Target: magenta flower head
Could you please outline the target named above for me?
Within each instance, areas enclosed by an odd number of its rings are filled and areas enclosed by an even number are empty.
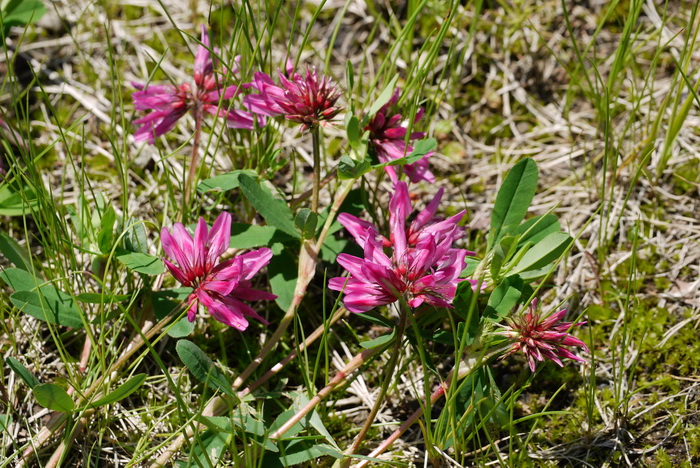
[[[390,238],[382,237],[374,225],[344,213],[337,217],[364,250],[364,259],[341,253],[337,261],[350,273],[349,277],[338,277],[330,279],[328,288],[345,292],[344,305],[348,310],[358,313],[366,312],[378,306],[392,303],[403,297],[411,307],[417,307],[425,302],[439,307],[451,307],[458,283],[464,279],[458,278],[465,266],[465,256],[474,254],[463,249],[453,248],[453,243],[463,235],[463,228],[458,225],[465,212],[461,212],[450,218],[443,220],[434,217],[443,192],[442,188],[431,203],[406,227],[407,220],[412,210],[407,184],[403,182],[397,182],[390,203]],[[389,256],[384,249],[391,251]]]
[[[537,363],[548,359],[563,367],[561,359],[567,358],[582,362],[586,362],[582,358],[572,353],[567,347],[581,347],[588,353],[588,349],[584,342],[568,333],[569,329],[576,326],[584,325],[586,322],[573,323],[569,322],[559,322],[567,314],[565,309],[544,318],[538,308],[538,302],[535,298],[525,312],[507,319],[507,324],[504,331],[498,333],[514,341],[509,350],[501,359],[520,351],[524,353],[532,372],[535,372]]]
[[[370,132],[369,136],[370,150],[375,153],[380,162],[385,163],[409,155],[413,150],[413,146],[406,143],[406,136],[407,130],[402,121],[402,115],[396,111],[396,104],[399,98],[399,89],[397,88],[390,99],[373,117],[364,130]],[[429,170],[429,163],[428,158],[434,153],[430,152],[413,164],[405,165],[403,169],[409,179],[413,182],[425,181],[431,183],[435,182],[434,174]],[[384,168],[394,183],[399,179],[394,166],[388,166]],[[408,136],[408,142],[425,137],[425,132],[413,132]],[[424,110],[420,107],[414,119],[414,123],[418,122],[422,117]]]
[[[146,141],[153,145],[156,137],[161,136],[171,130],[180,118],[190,111],[197,113],[206,112],[225,119],[230,128],[252,129],[254,125],[254,116],[249,112],[237,110],[227,110],[219,105],[221,99],[232,99],[238,92],[238,87],[234,85],[222,87],[222,78],[217,77],[214,70],[218,63],[211,57],[209,36],[204,25],[202,27],[201,42],[196,53],[194,68],[194,89],[189,82],[178,85],[154,85],[146,87],[141,84],[132,82],[132,86],[138,89],[132,96],[136,111],[152,111],[145,116],[133,122],[139,127],[134,135],[136,141]],[[235,75],[239,71],[235,65],[232,71]]]
[[[164,227],[161,233],[161,242],[166,255],[175,261],[177,265],[164,258],[163,260],[167,268],[182,285],[194,289],[187,299],[188,319],[192,322],[200,305],[207,309],[216,320],[242,331],[248,327],[247,317],[252,317],[266,324],[268,323],[249,306],[241,301],[269,300],[276,299],[275,295],[251,288],[251,278],[262,268],[269,263],[272,253],[270,249],[264,248],[250,252],[219,262],[220,256],[228,249],[231,235],[231,215],[225,212],[219,215],[210,231],[204,219],[200,217],[193,238],[181,223],[176,223],[170,232]]]
[[[260,115],[272,117],[282,115],[289,120],[302,124],[302,131],[320,125],[326,125],[343,109],[335,105],[341,93],[331,79],[323,75],[319,75],[315,68],[307,68],[305,76],[294,72],[291,62],[287,59],[286,74],[278,71],[281,86],[277,86],[269,75],[262,72],[255,73],[253,82],[248,85],[259,91],[259,94],[251,94],[244,97],[244,105],[251,111]]]

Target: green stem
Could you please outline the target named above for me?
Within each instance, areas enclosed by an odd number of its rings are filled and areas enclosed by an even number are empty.
[[[320,185],[320,176],[321,170],[320,163],[321,159],[320,154],[320,145],[321,133],[320,127],[317,125],[312,128],[313,156],[313,182],[312,203],[311,210],[317,214],[318,210]]]
[[[343,460],[340,465],[343,468],[347,468],[353,460],[348,456],[356,453],[365,437],[371,427],[382,404],[385,396],[393,377],[394,372],[400,352],[407,321],[410,308],[406,305],[400,309],[400,317],[398,327],[398,331],[390,359],[383,373],[383,381],[374,405],[369,414],[363,426],[349,449],[343,454],[349,457]]]
[[[184,223],[187,219],[186,215],[189,211],[188,206],[191,195],[192,186],[197,173],[199,148],[201,134],[202,122],[203,118],[201,109],[195,108],[194,112],[195,124],[195,131],[194,136],[188,176],[186,180],[184,195],[184,203],[181,217]]]

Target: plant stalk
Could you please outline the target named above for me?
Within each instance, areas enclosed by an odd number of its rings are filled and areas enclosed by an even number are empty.
[[[320,127],[317,125],[312,128],[313,161],[314,164],[313,169],[313,182],[312,203],[311,210],[316,213],[318,212],[319,194],[321,182],[320,177],[321,169],[320,164],[321,160],[320,151],[320,145],[321,133]]]
[[[392,380],[396,365],[397,365],[407,321],[407,317],[410,310],[406,307],[402,307],[400,313],[400,318],[398,327],[398,331],[389,361],[384,371],[383,381],[376,400],[363,426],[350,447],[343,455],[349,456],[356,453],[371,427],[382,404],[387,391]],[[343,459],[340,464],[341,468],[347,468],[350,464],[352,459],[348,457]]]
[[[344,382],[346,378],[375,355],[384,350],[383,346],[370,349],[366,349],[352,359],[340,370],[336,374],[331,381],[312,398],[307,404],[270,436],[270,439],[278,439],[288,431],[305,416],[315,408],[328,394]]]
[[[188,176],[186,180],[184,195],[184,204],[182,214],[183,221],[185,221],[191,194],[192,187],[197,173],[199,148],[200,142],[203,116],[202,115],[202,110],[197,106],[194,111],[195,125],[195,131],[193,139],[193,143]]]

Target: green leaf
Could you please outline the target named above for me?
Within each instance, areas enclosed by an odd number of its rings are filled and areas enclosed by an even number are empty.
[[[97,304],[107,304],[117,302],[122,302],[130,299],[132,295],[115,295],[95,293],[82,293],[76,296],[76,298],[79,302]]]
[[[116,214],[111,205],[110,205],[103,214],[100,223],[100,230],[97,236],[98,249],[104,254],[110,253],[112,247],[114,226],[116,219]]]
[[[545,267],[559,258],[569,247],[573,240],[568,234],[561,232],[553,232],[529,249],[521,259],[514,269],[513,273],[515,274],[523,272],[537,270]]]
[[[59,325],[76,328],[82,328],[83,324],[80,311],[77,307],[72,297],[65,293],[56,289],[49,284],[48,287],[42,287],[39,292],[33,291],[18,291],[10,296],[11,303],[23,312],[40,320]]]
[[[236,170],[231,172],[206,179],[199,183],[197,189],[201,193],[206,193],[212,191],[220,191],[224,192],[239,188],[239,175],[244,174],[255,179],[257,177],[257,173],[252,170]]]
[[[379,167],[411,164],[421,159],[436,148],[437,144],[436,140],[433,138],[420,140],[414,144],[414,149],[410,154],[404,157],[392,160],[386,163],[375,165],[375,168]]]
[[[38,403],[45,408],[62,412],[71,412],[75,407],[75,403],[65,390],[57,385],[50,383],[43,384],[40,384],[34,387],[33,390],[34,395]]]
[[[5,268],[0,274],[0,278],[15,291],[28,291],[36,289],[38,284],[43,284],[44,282],[37,279],[28,271],[17,268]]]
[[[178,461],[173,466],[185,468],[214,467],[218,466],[219,462],[233,435],[229,433],[209,430],[203,433],[193,442],[194,446],[192,452],[192,456],[188,462]]]
[[[356,179],[361,177],[372,170],[372,165],[366,158],[359,161],[353,159],[349,155],[345,154],[339,159],[338,172],[339,179],[344,180]]]
[[[399,76],[397,73],[372,104],[369,111],[363,120],[363,126],[367,124],[371,119],[384,105],[388,103],[395,91]]]
[[[519,245],[522,245],[528,242],[535,244],[551,233],[560,231],[560,224],[557,217],[551,213],[531,218],[527,220],[523,223],[514,231],[514,235],[520,236]]]
[[[230,248],[247,249],[266,246],[270,246],[276,243],[283,243],[298,242],[298,239],[292,237],[273,226],[252,225],[240,223],[232,223],[232,234],[230,244]]]
[[[491,220],[491,227],[488,238],[488,248],[493,247],[504,234],[513,234],[526,214],[537,188],[538,172],[536,163],[531,158],[526,158],[515,165],[507,175],[497,195]]]
[[[148,375],[142,373],[134,376],[105,396],[89,404],[89,406],[93,408],[110,404],[117,402],[127,397],[137,390],[145,381]]]
[[[506,234],[498,243],[494,249],[491,264],[491,276],[496,283],[500,278],[501,268],[506,261],[510,259],[517,242],[517,238]]]
[[[347,60],[346,65],[346,82],[348,87],[348,91],[352,91],[354,87],[354,68],[352,63],[351,60]]]
[[[130,218],[126,226],[131,226],[124,235],[124,246],[128,251],[135,252],[139,252],[144,254],[148,254],[149,250],[147,236],[143,223],[138,221],[133,218]]]
[[[265,189],[254,180],[245,174],[240,174],[239,179],[240,187],[246,197],[259,213],[269,224],[278,228],[287,234],[295,238],[301,238],[295,227],[292,214],[288,206],[283,200],[273,197],[271,193]]]
[[[0,252],[12,263],[18,268],[29,271],[31,270],[31,260],[26,249],[21,246],[17,241],[4,232],[0,232]]]
[[[14,192],[9,186],[5,185],[5,186],[0,187],[0,215],[5,216],[22,216],[31,213],[32,210],[36,208],[37,203],[36,196],[31,188],[25,187],[19,192]]]
[[[32,389],[40,384],[39,380],[24,366],[20,362],[14,358],[8,357],[6,360],[7,365],[14,372]]]
[[[284,444],[280,449],[280,454],[266,453],[262,461],[261,465],[267,468],[295,467],[325,455],[330,455],[340,459],[344,456],[338,450],[326,444],[321,444],[313,445],[310,441],[302,440],[294,440]]]
[[[11,0],[5,7],[2,13],[3,26],[6,28],[13,26],[19,26],[37,22],[45,13],[46,11],[45,7],[41,1],[37,0]]]
[[[297,214],[294,221],[296,227],[299,231],[301,233],[302,239],[310,239],[314,237],[316,228],[318,221],[318,215],[314,212],[307,208],[302,208]]]
[[[10,415],[6,414],[0,414],[0,433],[6,431],[12,423],[12,419]]]
[[[117,250],[116,259],[131,270],[148,275],[158,275],[164,273],[165,269],[163,261],[158,257],[138,252],[131,252],[121,248]]]
[[[297,265],[297,260],[282,244],[274,244],[271,248],[273,255],[267,268],[270,285],[273,294],[278,295],[276,302],[281,309],[287,311],[293,300],[298,272]]]
[[[175,338],[182,338],[190,335],[194,331],[195,327],[195,323],[189,321],[187,317],[185,316],[173,324],[169,329],[167,333],[170,337]]]
[[[484,317],[496,321],[498,321],[509,314],[509,313],[517,303],[522,294],[522,290],[525,282],[518,275],[507,277],[491,294],[488,300],[486,310],[485,308]]]
[[[454,310],[460,317],[464,319],[464,325],[460,324],[458,330],[460,334],[460,341],[463,336],[466,340],[465,345],[467,346],[471,344],[478,334],[479,329],[480,315],[478,304],[475,300],[474,294],[471,283],[467,281],[461,281],[458,285],[453,302]],[[462,327],[466,326],[466,330]]]
[[[356,116],[351,116],[347,124],[346,130],[348,139],[348,141],[353,149],[356,151],[361,151],[362,142],[361,141],[361,129],[359,120]]]
[[[195,343],[181,338],[176,345],[176,350],[180,358],[185,365],[195,377],[199,381],[206,384],[211,389],[220,391],[235,398],[236,394],[231,390],[231,385],[226,376],[202,350]]]
[[[380,347],[393,341],[396,335],[396,328],[393,328],[390,333],[380,336],[374,339],[368,341],[360,342],[360,346],[366,349],[371,349]]]

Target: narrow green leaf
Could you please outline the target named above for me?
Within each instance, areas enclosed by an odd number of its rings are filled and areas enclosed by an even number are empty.
[[[24,366],[17,360],[11,356],[6,359],[7,366],[14,372],[31,388],[33,388],[40,384],[39,380]]]
[[[93,408],[110,404],[117,402],[127,397],[137,390],[145,381],[148,375],[142,373],[134,376],[105,396],[89,404],[89,406]]]
[[[531,158],[526,158],[515,165],[507,175],[497,195],[491,220],[491,227],[488,238],[488,248],[493,247],[503,235],[508,233],[513,234],[526,214],[537,188],[538,172],[536,163]]]
[[[573,240],[568,234],[561,232],[553,232],[529,249],[516,266],[513,271],[514,274],[543,268],[555,261],[567,250]]]
[[[239,177],[240,187],[246,197],[250,202],[269,224],[278,228],[287,234],[295,238],[301,238],[294,225],[292,213],[287,205],[283,200],[273,197],[271,193],[262,188],[254,179],[242,173]]]
[[[158,257],[151,255],[138,252],[130,252],[124,249],[118,249],[116,258],[129,269],[141,273],[148,275],[158,275],[163,273],[165,269],[163,261]]]
[[[73,300],[69,295],[50,286],[47,288],[41,288],[40,292],[30,291],[20,291],[16,292],[10,296],[11,303],[23,312],[40,320],[59,325],[76,328],[82,328],[83,324],[81,318],[81,313]]]
[[[214,390],[220,391],[230,396],[236,397],[226,376],[202,350],[195,344],[189,340],[181,339],[176,343],[176,350],[181,360],[194,376],[198,380]]]
[[[348,91],[352,91],[354,87],[354,68],[352,63],[351,60],[347,60],[346,65],[346,82],[348,87]]]
[[[31,270],[31,260],[26,249],[21,246],[17,241],[4,232],[0,232],[0,252],[12,263],[18,268],[29,271]]]
[[[488,299],[487,306],[484,313],[484,317],[496,321],[498,321],[507,315],[515,306],[522,294],[524,284],[523,279],[516,275],[505,278],[501,284],[495,288]]]
[[[114,225],[116,221],[116,214],[111,205],[110,205],[103,214],[100,223],[100,230],[97,236],[98,249],[104,254],[108,254],[111,250],[113,241],[113,237]]]
[[[82,293],[76,296],[76,298],[79,302],[97,304],[107,304],[115,302],[122,302],[127,300],[131,298],[131,295],[115,295],[95,293]]]
[[[206,179],[199,183],[197,189],[201,193],[206,193],[212,191],[220,191],[224,192],[239,188],[239,175],[244,174],[255,179],[257,177],[257,173],[252,170],[236,170],[231,172]]]
[[[6,431],[12,423],[12,418],[10,415],[6,414],[0,414],[0,433]]]
[[[388,85],[384,89],[377,98],[372,104],[369,111],[363,120],[364,124],[368,123],[373,116],[386,104],[388,103],[395,91],[399,76],[397,73],[390,81]]]
[[[347,134],[348,140],[352,148],[358,151],[361,149],[361,129],[359,120],[355,116],[351,116],[348,122],[346,130]]]
[[[380,347],[391,342],[395,338],[396,334],[396,328],[393,328],[390,333],[380,336],[374,339],[368,341],[360,342],[360,346],[366,349],[371,349],[375,348]]]
[[[41,384],[34,387],[33,390],[34,395],[38,403],[45,408],[62,412],[71,412],[75,407],[75,403],[64,389],[55,384],[49,383]]]
[[[491,275],[495,283],[500,279],[501,266],[509,259],[513,252],[512,251],[516,245],[517,238],[506,234],[498,243],[494,249],[491,265]]]
[[[436,140],[433,138],[420,140],[414,144],[414,148],[411,153],[404,157],[393,160],[383,164],[376,165],[375,167],[393,166],[411,164],[421,159],[436,148],[437,144]]]

